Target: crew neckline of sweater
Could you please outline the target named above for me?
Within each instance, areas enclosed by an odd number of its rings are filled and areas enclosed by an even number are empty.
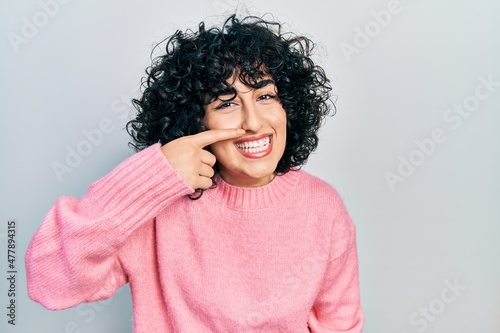
[[[223,180],[218,173],[213,177],[217,185],[215,188],[205,191],[204,195],[208,195],[227,207],[239,210],[259,210],[275,206],[282,202],[292,191],[296,187],[299,182],[301,170],[292,170],[282,175],[278,175],[268,184],[258,187],[240,187],[232,185]]]

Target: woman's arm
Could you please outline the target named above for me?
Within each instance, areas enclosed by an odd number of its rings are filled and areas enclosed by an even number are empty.
[[[338,208],[333,226],[330,257],[322,286],[310,313],[308,324],[312,333],[358,333],[362,332],[364,317],[360,304],[358,261],[356,241],[356,230],[339,196],[336,204]]]
[[[132,233],[146,222],[151,220],[161,211],[174,201],[194,191],[171,166],[160,149],[160,145],[156,144],[130,157],[115,168],[106,176],[92,184],[83,198],[61,197],[50,210],[29,244],[25,259],[26,265],[29,297],[50,309],[63,309],[85,302],[94,301],[111,297],[118,288],[127,282],[127,278],[118,259],[118,252]]]

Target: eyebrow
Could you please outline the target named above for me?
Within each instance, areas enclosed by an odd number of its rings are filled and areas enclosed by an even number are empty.
[[[270,79],[266,79],[264,80],[258,81],[257,83],[252,86],[249,86],[253,89],[260,89],[267,86],[271,84],[275,86],[275,84],[274,80]],[[224,89],[219,90],[216,94],[218,97],[222,96],[235,95],[236,91],[233,86],[231,86]]]
[[[256,83],[252,88],[257,89],[263,88],[264,87],[270,84],[276,85],[275,84],[274,80],[270,79],[264,79],[266,80],[262,80]]]

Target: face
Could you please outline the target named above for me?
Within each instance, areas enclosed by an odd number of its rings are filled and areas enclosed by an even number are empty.
[[[286,144],[286,113],[277,95],[276,87],[270,77],[265,77],[257,89],[249,87],[236,78],[232,86],[237,91],[234,99],[230,100],[234,95],[223,95],[205,107],[204,125],[209,129],[241,128],[247,131],[243,136],[233,140],[227,140],[214,143],[210,147],[218,162],[220,175],[229,184],[245,187],[253,187],[265,185],[274,179],[276,167],[284,152]]]

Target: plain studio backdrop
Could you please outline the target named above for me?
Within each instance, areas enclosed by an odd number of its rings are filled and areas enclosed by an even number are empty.
[[[500,333],[500,61],[500,5],[494,1],[379,0],[375,1],[246,1],[239,4],[234,0],[198,1],[106,1],[30,0],[19,2],[4,1],[0,6],[1,167],[0,222],[0,287],[0,332],[73,333],[132,333],[132,312],[129,288],[124,286],[111,300],[78,306],[64,311],[48,311],[27,297],[24,255],[30,239],[57,198],[63,195],[82,196],[90,183],[106,174],[118,163],[132,154],[124,126],[133,114],[129,99],[137,96],[141,77],[149,64],[151,47],[179,29],[196,28],[201,20],[218,23],[238,6],[238,13],[268,14],[285,23],[285,29],[309,36],[318,43],[314,59],[325,68],[333,83],[337,112],[321,130],[320,146],[304,168],[331,183],[341,193],[357,227],[362,303],[366,316],[365,333],[412,333],[417,332]],[[7,294],[12,285],[7,279],[8,222],[16,222],[15,299]],[[8,323],[11,299],[15,301],[15,326]]]

